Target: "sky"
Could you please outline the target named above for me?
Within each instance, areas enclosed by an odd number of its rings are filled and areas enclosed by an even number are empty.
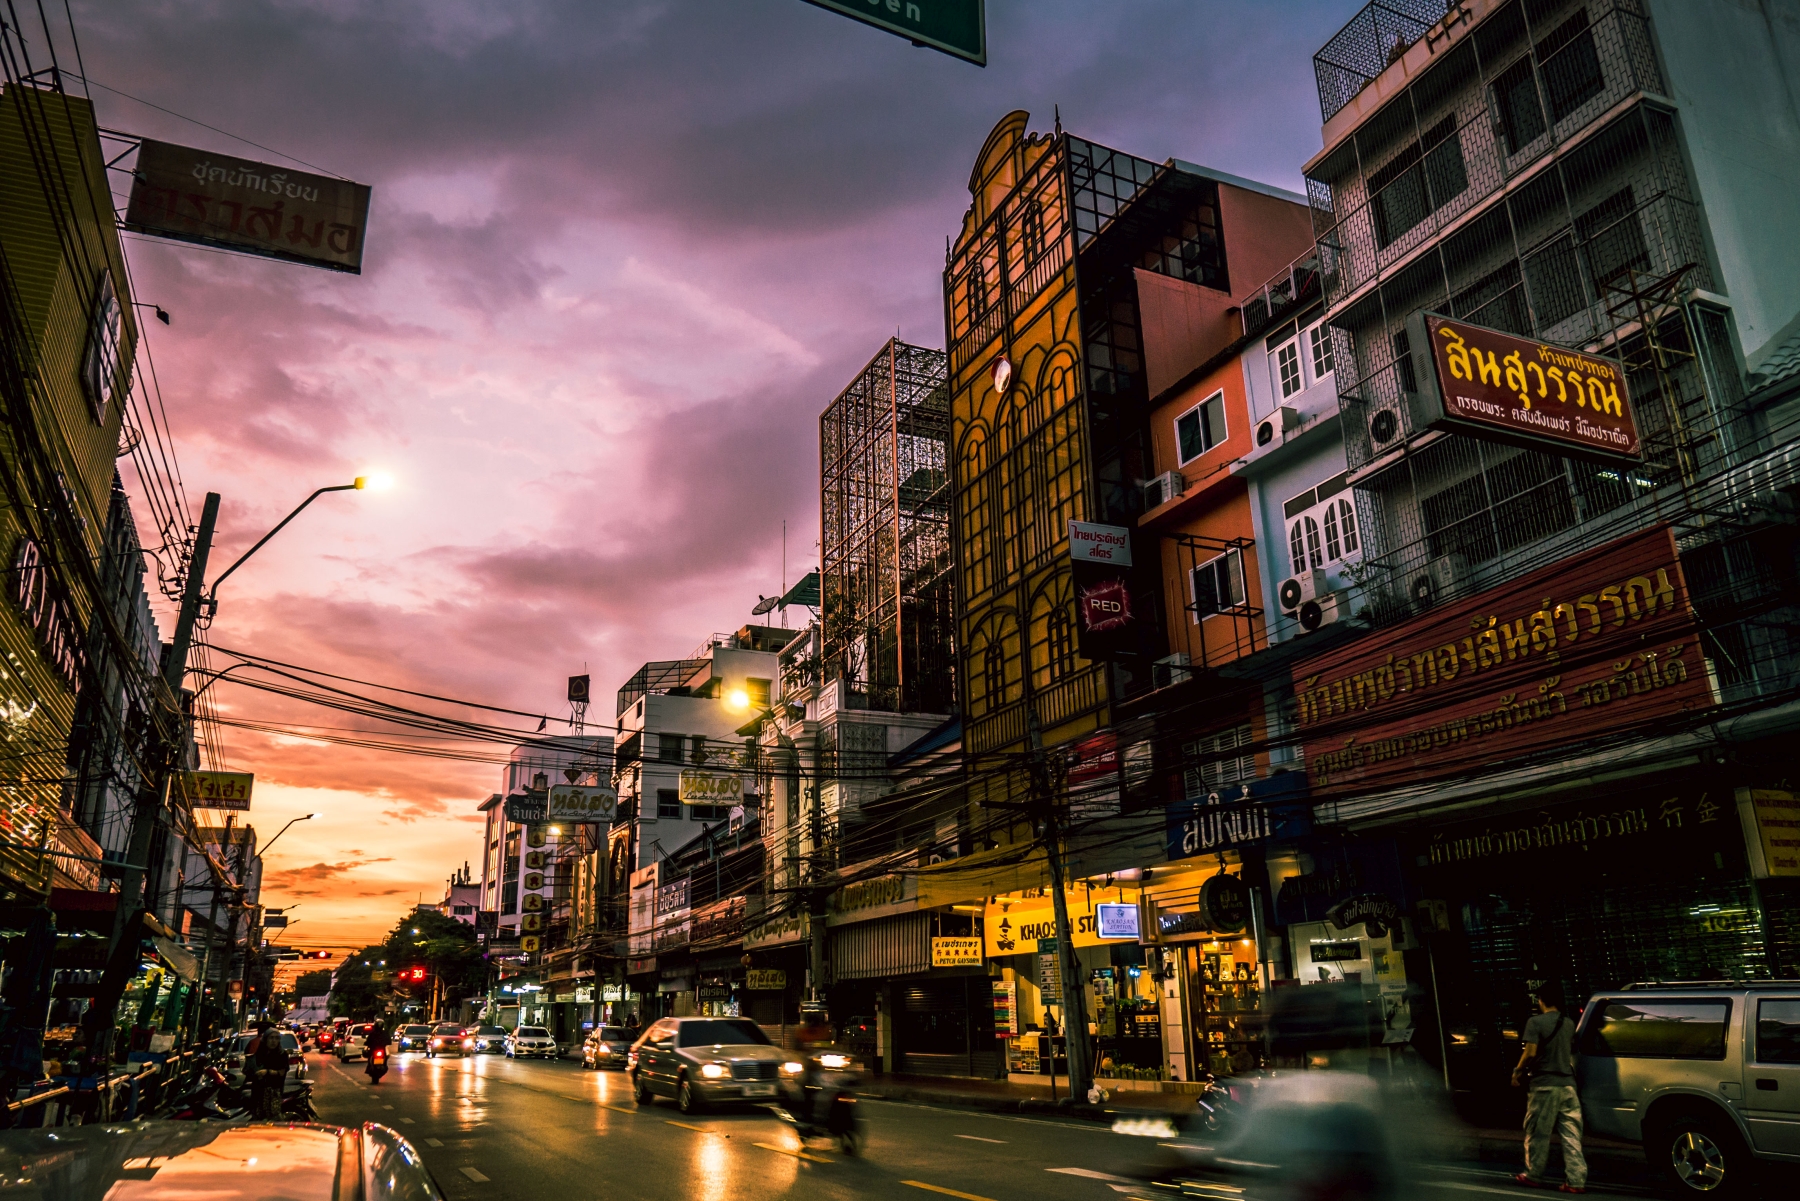
[[[994,123],[1015,108],[1146,159],[1177,157],[1299,191],[1301,165],[1321,144],[1311,56],[1360,6],[1352,0],[987,0],[989,66],[978,68],[797,0],[383,0],[89,0],[71,5],[81,62],[103,127],[288,166],[310,164],[373,186],[364,271],[352,276],[133,236],[126,241],[137,298],[171,314],[147,332],[190,506],[222,494],[214,570],[231,561],[316,487],[384,471],[392,489],[325,495],[223,587],[210,642],[342,675],[546,715],[567,733],[566,676],[592,674],[595,716],[610,722],[614,692],[644,660],[681,657],[713,632],[735,630],[780,583],[798,578],[818,557],[818,414],[890,336],[941,347],[944,240],[959,228],[973,159]],[[264,903],[290,910],[289,944],[352,946],[376,939],[467,860],[479,871],[480,803],[500,786],[498,765],[401,755],[227,728],[225,759],[257,777],[252,821],[266,838],[305,812],[267,854]],[[291,726],[351,726],[351,720],[226,680],[211,692],[229,719]],[[75,60],[67,26],[52,27],[60,57]]]

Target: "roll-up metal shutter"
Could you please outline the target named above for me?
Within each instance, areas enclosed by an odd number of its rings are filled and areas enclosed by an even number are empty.
[[[841,927],[831,931],[831,975],[838,980],[881,978],[924,972],[930,970],[929,914],[920,912]]]

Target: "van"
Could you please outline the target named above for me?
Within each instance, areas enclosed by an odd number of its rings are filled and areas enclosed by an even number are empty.
[[[1800,1182],[1800,981],[1638,983],[1596,994],[1587,1003],[1577,1031],[1577,1077],[1587,1130],[1598,1135],[1640,1142],[1649,1161],[1680,1194],[1719,1201],[1742,1196],[1766,1173],[1786,1182]]]

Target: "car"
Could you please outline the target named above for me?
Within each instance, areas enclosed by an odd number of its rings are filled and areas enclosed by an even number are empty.
[[[492,1025],[478,1025],[470,1028],[467,1032],[474,1040],[473,1050],[478,1053],[501,1053],[505,1048],[505,1041],[508,1031],[503,1027]]]
[[[373,1122],[347,1127],[308,1123],[224,1124],[200,1121],[161,1121],[0,1130],[0,1178],[25,1184],[33,1196],[67,1198],[178,1196],[203,1197],[210,1201],[262,1201],[274,1197],[328,1201],[442,1201],[442,1192],[415,1148],[393,1129]]]
[[[1641,1143],[1650,1162],[1678,1193],[1718,1201],[1747,1194],[1759,1176],[1786,1180],[1790,1196],[1800,1184],[1800,982],[1637,984],[1592,995],[1583,1011],[1577,1033],[1577,1081],[1589,1133]]]
[[[428,1058],[443,1054],[454,1054],[460,1056],[471,1053],[474,1048],[473,1038],[466,1036],[464,1029],[460,1024],[452,1022],[441,1022],[433,1026],[426,1044],[426,1053]]]
[[[745,1018],[686,1017],[661,1019],[648,1028],[631,1050],[627,1061],[636,1102],[648,1106],[659,1095],[673,1097],[682,1113],[692,1113],[709,1105],[775,1099],[782,1079],[801,1075],[805,1068],[770,1040],[757,1024]]]
[[[560,1057],[560,1048],[544,1026],[520,1026],[506,1036],[504,1047],[507,1058],[527,1058],[531,1057],[556,1058]]]
[[[432,1030],[429,1024],[412,1023],[401,1026],[395,1041],[398,1050],[425,1050]]]
[[[339,1061],[344,1062],[366,1057],[366,1040],[368,1035],[374,1028],[373,1023],[359,1023],[348,1028],[336,1046],[336,1054]]]
[[[296,1037],[289,1031],[270,1031],[277,1034],[288,1054],[290,1070],[301,1078],[305,1078],[307,1067],[305,1057]],[[234,1038],[227,1053],[226,1067],[242,1071],[245,1067],[245,1062],[250,1045],[257,1037],[255,1032],[237,1034]]]
[[[609,1068],[623,1070],[626,1066],[631,1044],[627,1030],[618,1026],[600,1026],[590,1032],[584,1041],[582,1049],[582,1067],[594,1070]]]

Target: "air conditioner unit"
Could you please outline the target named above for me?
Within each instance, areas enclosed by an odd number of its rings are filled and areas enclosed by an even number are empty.
[[[1408,585],[1408,593],[1415,607],[1421,609],[1428,608],[1438,600],[1453,593],[1467,579],[1468,569],[1466,558],[1459,554],[1449,554],[1432,559],[1424,569],[1414,575]]]
[[[1311,633],[1324,627],[1347,619],[1349,615],[1349,604],[1344,595],[1338,592],[1328,592],[1300,604],[1297,614],[1299,622],[1304,632]]]
[[[1258,448],[1280,444],[1301,426],[1303,419],[1299,409],[1284,405],[1279,407],[1275,413],[1258,424],[1255,436],[1255,443]]]
[[[1369,407],[1366,427],[1372,449],[1377,455],[1402,444],[1412,429],[1409,419],[1409,408],[1403,397],[1375,402]]]
[[[1189,667],[1190,661],[1188,654],[1177,653],[1155,660],[1152,665],[1152,687],[1156,689],[1164,688],[1184,681],[1190,677]]]
[[[1181,472],[1177,470],[1164,473],[1143,484],[1146,511],[1153,509],[1182,494],[1185,488],[1185,481]]]
[[[1283,581],[1278,590],[1278,600],[1282,609],[1287,612],[1297,611],[1302,604],[1315,599],[1321,591],[1322,571],[1308,570],[1301,572]]]

